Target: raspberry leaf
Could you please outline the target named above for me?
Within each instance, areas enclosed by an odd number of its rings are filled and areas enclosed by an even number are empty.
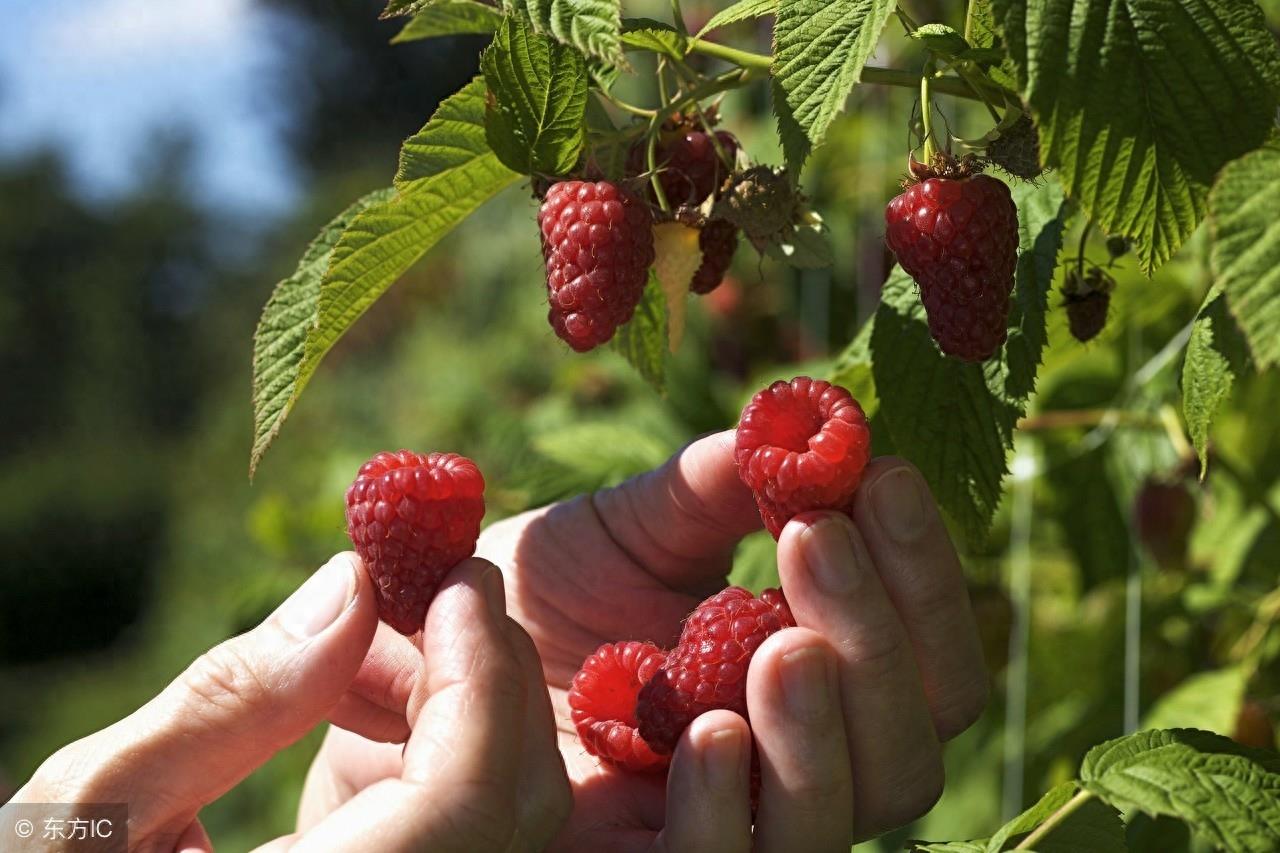
[[[278,283],[264,308],[255,333],[253,353],[253,404],[255,428],[250,461],[250,477],[254,474],[263,456],[283,425],[305,382],[299,376],[308,332],[315,323],[322,280],[334,248],[348,225],[358,214],[371,207],[386,202],[395,196],[395,189],[387,188],[370,193],[355,202],[326,225],[307,249],[293,274]]]
[[[1237,717],[1244,702],[1248,674],[1242,666],[1234,666],[1193,675],[1162,696],[1142,721],[1145,728],[1165,728],[1192,727],[1229,733],[1234,730]]]
[[[1068,193],[1106,233],[1133,237],[1140,264],[1149,273],[1171,257],[1205,215],[1206,199],[1215,174],[1224,164],[1262,144],[1273,126],[1280,83],[1280,53],[1259,9],[1251,0],[1138,0],[1071,2],[1067,0],[992,0],[992,7],[1018,74],[1018,84],[1040,127],[1044,164],[1055,168]]]
[[[1249,749],[1219,735],[1194,729],[1147,730],[1095,746],[1085,757],[1080,773],[1082,786],[1110,804],[1127,811],[1140,811],[1149,815],[1174,817],[1189,824],[1194,832],[1213,846],[1238,851],[1273,851],[1280,840],[1280,754]]]
[[[893,0],[784,0],[779,5],[774,25],[773,103],[788,168],[796,176],[812,148],[821,142],[830,124],[842,108],[863,67],[874,51],[882,30],[895,6]]]
[[[621,40],[625,49],[650,51],[676,59],[683,59],[687,51],[687,39],[672,27],[655,20],[645,18],[623,19]]]
[[[871,333],[872,374],[880,401],[877,426],[882,423],[894,450],[912,460],[924,474],[939,502],[960,527],[971,544],[982,541],[1001,497],[1001,484],[1017,421],[1026,411],[1045,341],[1045,312],[1066,213],[1061,189],[1053,184],[1021,184],[1012,191],[1019,210],[1020,251],[1007,341],[998,356],[983,364],[966,364],[941,354],[929,334],[926,317],[915,283],[898,267],[885,284]],[[851,356],[849,370],[858,362]]]
[[[606,65],[622,65],[623,60],[620,36],[620,0],[502,0],[503,10],[517,14],[530,23],[535,31],[575,48],[586,56],[600,60]]]
[[[717,12],[698,32],[699,37],[708,32],[730,24],[765,16],[775,14],[779,4],[779,0],[741,0]]]
[[[567,173],[576,164],[586,138],[587,73],[584,58],[575,50],[536,33],[517,17],[508,16],[498,29],[492,43],[482,54],[481,65],[488,90],[485,115],[485,131],[487,142],[505,166],[519,172],[556,175]]]
[[[1227,306],[1227,299],[1220,286],[1215,286],[1210,292],[1194,323],[1182,368],[1181,380],[1183,400],[1183,411],[1192,443],[1197,453],[1203,472],[1208,462],[1207,454],[1212,423],[1223,403],[1230,395],[1235,380],[1251,368],[1246,342],[1238,325]]]
[[[1274,142],[1228,165],[1222,172],[1209,198],[1209,211],[1213,242],[1211,264],[1216,284],[1226,293],[1226,303],[1248,342],[1255,360],[1261,369],[1280,364],[1280,230],[1275,213],[1280,209],[1280,140]]]
[[[667,308],[662,286],[654,269],[650,267],[648,284],[632,319],[619,329],[611,344],[659,394],[665,394],[667,369],[669,356]]]
[[[1040,830],[1033,849],[1042,853],[1069,853],[1073,851],[1088,850],[1094,853],[1122,853],[1126,850],[1124,825],[1116,809],[1086,795],[1081,795],[1077,782],[1065,782],[1053,788],[1035,804],[1002,827],[985,845],[984,853],[997,853],[1014,848],[1032,833]]]
[[[457,2],[438,3],[417,11],[396,36],[391,39],[392,44],[402,43],[439,36],[457,34],[480,34],[493,32],[501,23],[503,16],[492,7],[472,0],[457,0]]]

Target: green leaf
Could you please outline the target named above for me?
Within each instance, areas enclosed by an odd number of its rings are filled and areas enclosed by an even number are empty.
[[[632,319],[618,330],[612,345],[659,394],[664,394],[669,356],[667,324],[666,301],[654,268],[650,268],[648,281],[641,300]]]
[[[854,338],[834,361],[829,377],[829,381],[848,390],[863,409],[867,417],[871,418],[878,407],[878,400],[873,372],[870,346],[874,323],[874,316],[867,320]]]
[[[480,34],[493,32],[502,21],[502,15],[492,7],[472,0],[456,0],[429,6],[415,13],[390,43],[396,44],[438,36],[457,34]]]
[[[1143,721],[1143,728],[1199,728],[1229,735],[1234,731],[1236,719],[1244,699],[1247,678],[1243,668],[1237,666],[1197,674],[1185,680],[1157,701]]]
[[[1211,265],[1217,286],[1226,292],[1227,304],[1249,343],[1254,359],[1262,369],[1280,363],[1280,215],[1280,142],[1276,142],[1243,157],[1224,168],[1209,198],[1209,212],[1212,235]]]
[[[395,195],[395,189],[387,188],[372,192],[355,202],[326,225],[304,253],[294,273],[278,283],[264,308],[255,333],[253,355],[253,401],[255,429],[250,461],[250,477],[254,474],[266,451],[279,432],[305,384],[300,374],[307,334],[316,321],[322,279],[334,249],[346,227],[358,214],[372,206],[386,202]]]
[[[1086,850],[1092,853],[1125,853],[1125,824],[1115,808],[1095,799],[1077,796],[1080,789],[1076,782],[1065,782],[1052,789],[1034,805],[1001,828],[987,843],[984,853],[996,853],[1011,849],[1050,818],[1058,814],[1056,823],[1035,841],[1034,849],[1039,853],[1075,853]]]
[[[899,268],[884,286],[871,337],[873,375],[880,400],[879,415],[895,449],[919,467],[937,499],[973,543],[982,539],[999,502],[1007,452],[1012,446],[1014,428],[1032,392],[1045,338],[1045,308],[1063,228],[1064,202],[1058,186],[1022,184],[1014,189],[1020,220],[1020,252],[1007,343],[999,355],[983,365],[967,364],[943,356],[929,335],[925,313],[913,281]]]
[[[509,16],[502,22],[490,46],[481,55],[481,66],[488,89],[485,120],[486,140],[503,164],[517,172],[557,175],[569,172],[576,164],[586,138],[587,75],[584,57],[575,50],[534,32],[519,17]]]
[[[411,15],[431,4],[434,0],[388,0],[387,4],[380,14],[380,19],[387,19],[393,17]]]
[[[1202,471],[1206,465],[1211,425],[1224,401],[1229,397],[1235,380],[1250,368],[1247,346],[1239,327],[1227,308],[1227,298],[1218,285],[1211,290],[1194,323],[1183,363],[1181,379],[1184,413],[1191,439],[1199,457]]]
[[[797,176],[812,147],[820,143],[833,119],[841,110],[864,65],[874,51],[882,30],[895,6],[894,0],[784,0],[778,7],[774,26],[773,103],[787,164],[792,173]]]
[[[779,4],[779,0],[739,0],[739,1],[717,12],[701,29],[697,34],[699,36],[718,28],[734,23],[769,15],[775,14]]]
[[[1187,238],[1205,213],[1205,202],[1215,174],[1226,163],[1263,143],[1275,121],[1276,87],[1280,85],[1280,54],[1257,6],[1250,0],[992,0],[992,7],[1018,74],[1018,82],[1039,126],[1044,164],[1054,167],[1067,192],[1106,233],[1133,237],[1139,262],[1148,273],[1168,259]]]
[[[1137,810],[1153,816],[1165,815],[1185,821],[1208,843],[1233,851],[1274,851],[1280,848],[1280,756],[1244,747],[1220,735],[1189,729],[1143,731],[1099,745],[1086,754],[1081,770],[1081,784],[1109,803],[1126,811]]]
[[[572,46],[588,57],[594,57],[610,65],[619,65],[624,63],[620,39],[620,0],[503,0],[502,6],[505,10],[517,13],[530,22],[537,32],[551,37],[563,44]]]
[[[602,483],[615,482],[660,466],[679,448],[649,428],[629,424],[606,422],[580,423],[538,434],[530,442],[535,451],[585,479]]]
[[[811,211],[806,213],[802,222],[775,235],[765,244],[765,254],[796,269],[825,269],[833,264],[833,255],[827,227],[819,215]]]
[[[304,355],[298,370],[294,400],[330,348],[395,280],[442,237],[488,199],[519,177],[502,165],[484,141],[484,82],[477,78],[442,103],[424,128],[404,143],[397,180],[398,196],[382,199],[362,210],[347,226],[333,251],[321,287],[317,317],[307,336]]]
[[[938,842],[908,841],[907,850],[911,853],[984,853],[986,846],[986,839],[982,840]]]
[[[687,51],[687,39],[670,26],[654,20],[644,18],[624,19],[621,40],[625,49],[648,50],[677,59],[683,59]]]

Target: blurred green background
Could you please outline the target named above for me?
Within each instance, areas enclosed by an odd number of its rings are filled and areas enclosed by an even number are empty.
[[[377,2],[245,1],[270,20],[274,61],[252,71],[296,191],[267,212],[233,208],[195,176],[200,131],[172,122],[146,139],[126,190],[95,195],[60,143],[25,145],[0,159],[0,647],[0,802],[55,748],[121,717],[157,691],[201,650],[254,624],[343,543],[341,494],[358,464],[380,448],[456,449],[477,459],[490,482],[490,520],[648,470],[693,436],[732,425],[744,398],[766,381],[808,370],[824,374],[874,306],[887,269],[880,217],[904,166],[912,92],[861,86],[804,176],[808,194],[831,228],[836,266],[803,274],[761,260],[744,244],[728,282],[695,303],[667,398],[658,398],[610,351],[576,357],[548,329],[532,197],[519,185],[457,229],[365,316],[329,357],[252,483],[248,481],[250,340],[260,306],[323,222],[357,195],[390,182],[399,142],[422,125],[436,103],[474,75],[481,36],[387,46],[399,23],[377,21]],[[1280,407],[1280,378],[1274,372],[1241,382],[1217,428],[1214,464],[1202,485],[1181,476],[1176,416],[1181,340],[1209,284],[1201,239],[1147,281],[1125,257],[1112,270],[1120,282],[1106,331],[1088,346],[1072,340],[1061,308],[1050,312],[1050,347],[998,520],[987,541],[964,549],[995,688],[987,716],[949,748],[947,794],[923,821],[879,843],[890,850],[907,837],[981,837],[1056,781],[1071,777],[1085,748],[1142,722],[1197,725],[1274,746],[1280,682],[1280,438],[1271,426]],[[219,849],[243,850],[289,829],[315,736],[284,752],[202,815]],[[1189,544],[1159,561],[1137,541],[1133,504],[1144,483],[1169,481],[1195,505]],[[760,161],[781,160],[760,87],[725,102],[726,123]],[[758,588],[772,576],[771,540],[756,536],[743,544],[735,578]],[[943,101],[957,136],[981,135],[980,116]],[[957,22],[960,5],[911,3],[916,19]],[[895,34],[876,62],[912,68],[917,59]],[[725,36],[767,50],[768,26],[743,23]],[[630,101],[653,101],[643,74],[620,85]],[[685,3],[693,29],[717,7]],[[1074,256],[1079,223],[1067,234],[1063,256]],[[665,17],[639,3],[627,12]],[[1100,238],[1088,257],[1106,262]]]

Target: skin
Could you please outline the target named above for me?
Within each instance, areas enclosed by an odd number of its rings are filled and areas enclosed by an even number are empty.
[[[835,851],[915,819],[932,807],[943,787],[941,744],[972,724],[986,705],[988,681],[961,568],[934,501],[918,472],[900,459],[884,458],[871,462],[854,501],[853,519],[834,513],[812,513],[790,521],[777,546],[780,578],[800,627],[773,635],[755,654],[747,677],[750,724],[728,711],[700,716],[681,738],[668,777],[633,775],[605,767],[582,749],[570,724],[565,693],[583,658],[604,642],[642,638],[670,646],[684,617],[703,598],[724,586],[736,542],[761,526],[751,496],[738,480],[732,457],[732,432],[699,439],[660,469],[609,490],[534,511],[491,526],[480,539],[479,553],[504,569],[509,612],[528,631],[539,653],[573,794],[573,810],[548,849],[570,851]],[[383,630],[342,707],[314,765],[303,801],[300,824],[303,828],[397,766],[402,708],[423,663],[410,641]],[[747,796],[752,733],[758,747],[762,781],[757,819],[753,831]]]
[[[747,680],[751,726],[725,710],[701,715],[683,735],[666,778],[613,771],[583,751],[569,721],[565,691],[582,660],[603,642],[646,638],[670,646],[689,610],[724,584],[736,542],[761,525],[749,493],[736,478],[730,432],[696,441],[662,468],[609,490],[514,517],[484,531],[478,554],[449,573],[419,635],[408,639],[377,622],[371,582],[355,555],[339,554],[259,627],[210,651],[139,712],[52,755],[15,797],[14,802],[129,802],[131,850],[210,851],[197,811],[326,718],[333,723],[307,777],[295,834],[270,842],[265,850],[652,851],[835,851],[909,821],[928,810],[942,791],[941,743],[967,728],[985,707],[987,679],[960,566],[934,503],[917,471],[897,458],[873,460],[855,499],[852,519],[833,513],[809,513],[790,522],[777,545],[780,576],[799,626],[770,637],[754,655]],[[755,827],[747,804],[753,735],[762,779]]]

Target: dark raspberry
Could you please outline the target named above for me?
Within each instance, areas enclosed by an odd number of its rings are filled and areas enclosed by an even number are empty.
[[[1196,500],[1182,477],[1175,476],[1170,478],[1147,478],[1134,500],[1133,521],[1138,538],[1157,564],[1166,569],[1175,570],[1185,568],[1190,538],[1197,514]]]
[[[704,130],[681,127],[660,135],[655,148],[655,164],[659,181],[669,204],[673,207],[699,205],[720,188],[729,175],[738,149],[737,138],[725,131],[716,131],[715,136],[730,165],[722,161],[712,141],[712,136]],[[647,172],[647,142],[641,141],[632,147],[628,155],[628,174],[637,175]],[[648,191],[653,202],[657,201],[650,186]]]
[[[419,454],[404,449],[396,453],[382,452],[363,465],[346,494],[346,516],[349,535],[374,584],[380,619],[407,636],[421,629],[430,603],[447,572],[474,552],[484,511],[484,479],[474,462],[460,455],[441,453]]]
[[[845,388],[802,376],[789,382],[779,381],[756,394],[743,410],[737,429],[735,456],[740,478],[753,492],[766,527],[776,539],[789,519],[805,511],[828,509],[849,513],[853,495],[869,460],[871,437],[863,410]]]
[[[615,184],[605,181],[595,182],[565,181],[552,184],[538,213],[550,305],[549,320],[556,334],[576,351],[584,352],[611,340],[618,327],[630,320],[646,286],[648,268],[655,259],[651,218],[646,207]]]
[[[1253,699],[1244,701],[1238,713],[1232,738],[1237,742],[1245,746],[1256,749],[1275,750],[1277,745],[1275,728],[1265,706],[1260,702]]]
[[[972,161],[942,160],[933,167],[913,166],[914,180],[886,206],[886,241],[905,271],[919,284],[932,335],[945,354],[968,362],[981,362],[996,354],[1006,338],[1006,327],[1017,259],[1018,237],[1017,211],[1007,187],[997,179],[972,172]]]
[[[701,228],[699,236],[699,244],[702,254],[702,260],[690,283],[690,290],[697,294],[706,294],[716,289],[722,281],[730,266],[738,244],[738,229],[726,220],[712,219]]]
[[[1090,341],[1102,331],[1106,323],[1111,295],[1115,285],[1114,279],[1102,270],[1095,267],[1091,269],[1082,277],[1076,269],[1068,269],[1062,290],[1071,334],[1082,343]]]
[[[634,771],[659,770],[669,765],[669,756],[656,754],[639,735],[635,712],[638,695],[642,687],[657,671],[665,660],[666,653],[651,643],[631,641],[603,645],[587,658],[573,680],[568,695],[571,717],[583,746],[589,753],[621,768]]]
[[[741,229],[757,248],[762,249],[769,241],[783,233],[794,224],[799,214],[801,200],[785,170],[759,165],[735,175],[712,211],[713,217],[726,219]]]
[[[636,708],[640,734],[655,751],[662,754],[671,753],[685,728],[700,714],[716,709],[726,709],[747,717],[746,684],[749,663],[756,650],[771,635],[796,624],[781,590],[766,590],[758,599],[741,587],[730,587],[703,601],[686,620],[678,645],[668,655],[663,665],[641,689]]]

